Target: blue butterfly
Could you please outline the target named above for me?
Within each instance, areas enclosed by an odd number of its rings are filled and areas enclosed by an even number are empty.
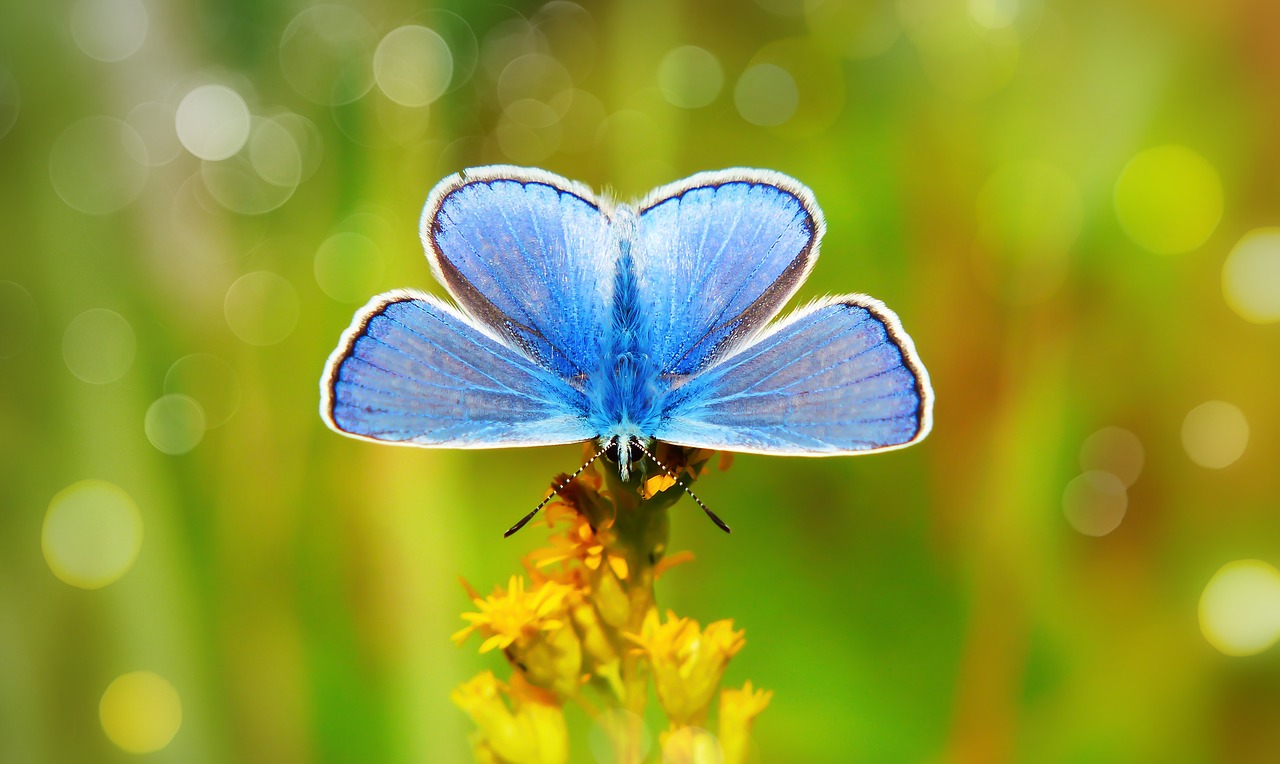
[[[771,323],[816,263],[825,223],[809,189],[779,172],[745,169],[705,172],[655,190],[636,205],[598,198],[588,187],[541,170],[491,165],[443,179],[429,195],[419,229],[433,273],[457,304],[403,289],[376,296],[358,312],[326,364],[321,383],[321,417],[336,432],[361,439],[427,447],[480,448],[553,445],[592,440],[616,457],[622,479],[657,440],[680,446],[763,454],[817,456],[864,453],[904,447],[925,438],[931,427],[933,396],[926,371],[896,315],[876,299],[856,293],[819,299]]]

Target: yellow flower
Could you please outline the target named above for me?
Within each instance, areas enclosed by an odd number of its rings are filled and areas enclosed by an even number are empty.
[[[666,623],[662,623],[655,609],[645,615],[640,635],[625,635],[644,653],[648,655],[658,699],[669,718],[676,725],[694,724],[703,720],[729,660],[744,646],[745,640],[742,631],[734,631],[732,619],[712,622],[703,631],[695,620],[678,617],[669,610]]]
[[[641,488],[641,497],[648,499],[675,485],[677,481],[674,477],[665,473],[661,473],[644,481]]]
[[[472,739],[477,761],[499,764],[564,764],[568,758],[568,736],[562,710],[551,695],[525,682],[516,673],[510,686],[498,681],[491,672],[485,672],[455,689],[451,696],[452,701],[471,717],[478,729]]]
[[[645,480],[640,487],[640,495],[647,500],[674,486],[682,473],[690,477],[685,483],[691,483],[704,473],[711,458],[717,452],[707,449],[692,449],[661,443],[657,446],[656,455],[660,461],[670,472],[663,470]],[[721,461],[722,469],[727,468],[722,455]]]
[[[722,691],[719,706],[719,735],[724,755],[723,764],[744,764],[748,759],[751,747],[750,731],[755,719],[768,705],[773,695],[772,691],[754,690],[749,680],[741,690],[727,689]]]
[[[523,577],[512,576],[506,592],[499,591],[487,598],[472,598],[481,612],[462,614],[471,624],[453,635],[453,640],[459,645],[477,630],[487,637],[480,647],[481,653],[500,647],[509,661],[522,671],[532,683],[552,691],[559,697],[568,697],[574,694],[582,682],[582,647],[577,635],[569,623],[568,598],[577,591],[573,586],[545,578],[526,591]]]
[[[683,726],[663,732],[660,736],[663,764],[728,764],[729,760],[723,757],[722,746],[713,734],[702,728],[690,726]]]
[[[550,580],[544,581],[526,593],[523,576],[512,576],[505,592],[500,589],[488,597],[472,597],[480,612],[462,613],[462,618],[471,624],[452,635],[451,639],[459,645],[477,630],[487,637],[478,650],[482,653],[498,648],[506,649],[519,639],[541,632],[558,629],[564,624],[560,618],[565,598],[573,591],[573,587]]]
[[[567,504],[558,503],[554,512],[549,511],[549,523],[565,520],[570,525],[565,533],[550,536],[551,547],[536,550],[529,555],[539,569],[559,562],[578,560],[589,570],[598,570],[602,564],[607,564],[618,578],[625,580],[629,573],[627,561],[619,555],[611,555],[587,519]]]

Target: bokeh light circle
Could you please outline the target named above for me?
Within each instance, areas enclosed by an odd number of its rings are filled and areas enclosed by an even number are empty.
[[[288,130],[301,157],[301,169],[300,182],[305,181],[314,175],[321,165],[324,154],[324,137],[315,123],[303,116],[292,112],[285,112],[270,116],[272,122]]]
[[[183,718],[181,700],[177,691],[168,680],[151,671],[136,671],[119,676],[106,688],[99,705],[100,722],[108,739],[125,752],[136,754],[151,753],[166,748],[180,729]]]
[[[902,28],[916,46],[920,62],[926,74],[939,91],[958,100],[977,101],[988,97],[1011,82],[1018,70],[1022,45],[1018,30],[1011,26],[993,29],[984,27],[973,20],[968,2],[921,2],[901,0],[897,4]]]
[[[1195,463],[1206,468],[1221,469],[1231,465],[1242,457],[1247,447],[1249,436],[1249,424],[1243,412],[1235,405],[1221,401],[1209,401],[1192,409],[1185,417],[1181,433],[1182,443],[1190,459]]]
[[[968,14],[975,24],[986,29],[1004,29],[1011,26],[1017,18],[1020,8],[1020,0],[968,0]]]
[[[252,120],[246,101],[232,88],[217,84],[207,84],[195,88],[185,95],[175,112],[175,126],[179,140],[190,153],[204,160],[215,161],[227,159],[238,153],[248,140],[252,126]]]
[[[80,120],[63,131],[55,141],[50,153],[49,164],[50,179],[60,198],[73,209],[90,214],[103,215],[118,211],[135,200],[145,186],[149,173],[147,162],[138,160],[147,156],[146,146],[136,130],[121,120],[103,116],[95,116]]]
[[[842,60],[824,51],[807,37],[788,37],[771,42],[757,51],[748,62],[747,71],[752,71],[763,65],[770,65],[784,72],[795,87],[795,105],[790,116],[775,128],[782,134],[794,137],[811,137],[822,133],[832,126],[843,111],[846,95],[844,67]],[[784,91],[776,90],[771,91],[774,98]],[[775,117],[779,119],[786,110],[785,106]]]
[[[1114,207],[1122,227],[1133,241],[1147,250],[1160,254],[1175,254],[1193,250],[1205,242],[1220,221],[1224,205],[1222,184],[1216,169],[1201,155],[1182,145],[1166,145],[1142,151],[1129,161],[1120,174],[1114,189]]]
[[[218,427],[230,420],[240,405],[241,399],[240,382],[233,367],[225,360],[209,353],[196,353],[185,356],[172,364],[164,376],[163,391],[167,394],[180,394],[189,397],[197,402],[203,413],[206,428]]]
[[[305,9],[292,19],[282,35],[279,50],[281,68],[286,80],[298,93],[311,102],[329,106],[350,103],[367,93],[374,84],[373,56],[378,40],[375,30],[360,12],[346,6],[331,4],[318,4]]]
[[[1280,637],[1280,570],[1261,560],[1248,559],[1230,562],[1220,568],[1206,585],[1199,602],[1199,620],[1202,633],[1209,643],[1226,655],[1243,656],[1257,654],[1271,647]]]
[[[113,583],[127,573],[136,560],[142,545],[143,525],[140,513],[132,497],[119,486],[103,480],[84,480],[67,487],[54,496],[49,505],[43,523],[41,541],[43,555],[50,569],[59,580],[82,589],[97,589]]]
[[[271,118],[255,119],[252,133],[247,146],[250,164],[258,176],[269,183],[278,187],[293,189],[301,182],[304,167],[301,149],[288,126]]]
[[[1224,296],[1229,306],[1241,317],[1253,323],[1272,323],[1280,321],[1280,227],[1257,229],[1246,234],[1232,250],[1223,265],[1222,284]]]
[[[136,338],[132,327],[126,319],[114,311],[100,308],[85,311],[71,320],[63,334],[62,350],[64,361],[74,376],[89,384],[107,384],[118,380],[124,376],[132,366],[136,351]]]
[[[1096,470],[1106,472],[1116,476],[1126,487],[1132,485],[1140,475],[1145,462],[1145,453],[1140,439],[1132,432],[1123,428],[1111,426],[1099,429],[1084,440],[1079,450],[1079,464],[1084,471]]]
[[[542,5],[529,20],[545,42],[546,49],[555,59],[563,64],[575,83],[581,83],[591,72],[595,65],[598,45],[596,38],[594,19],[586,8],[568,0],[551,0]]]
[[[228,210],[245,215],[258,215],[277,209],[291,198],[302,178],[306,169],[301,148],[290,125],[279,119],[254,117],[252,121],[252,133],[243,151],[224,161],[202,163],[201,176],[205,188],[217,203]]]
[[[395,145],[402,147],[411,147],[419,145],[428,139],[432,112],[430,106],[410,107],[398,104],[384,95],[376,99],[377,120],[383,135]]]
[[[562,118],[556,108],[545,102],[530,98],[524,98],[514,102],[504,109],[504,116],[525,127],[536,129],[554,127]]]
[[[1118,527],[1126,514],[1128,501],[1125,483],[1118,477],[1110,473],[1096,470],[1090,470],[1069,481],[1063,493],[1063,510],[1068,523],[1077,531],[1085,535],[1099,537],[1107,535]]]
[[[383,273],[383,256],[374,241],[363,235],[352,232],[341,232],[328,237],[317,250],[314,261],[314,273],[317,283],[325,294],[337,301],[349,303],[364,303],[378,289]]]
[[[431,104],[447,92],[453,75],[453,59],[448,44],[437,32],[424,26],[406,25],[389,32],[377,46],[373,61],[375,79],[379,87],[388,98],[402,106],[421,107]]]
[[[183,152],[183,147],[177,136],[175,124],[175,108],[170,104],[160,101],[145,101],[135,106],[124,119],[140,136],[146,149],[144,157],[134,157],[139,161],[154,167],[165,165],[177,158]]]
[[[219,162],[202,162],[200,176],[207,193],[217,204],[230,211],[244,215],[261,215],[278,208],[290,199],[295,190],[295,186],[279,186],[267,181],[257,172],[248,156],[242,154]]]
[[[503,69],[497,84],[499,100],[505,107],[523,99],[532,99],[551,104],[557,95],[572,88],[573,82],[568,70],[554,58],[541,53],[532,53],[515,58]]]
[[[563,134],[559,126],[559,118],[548,104],[532,99],[521,99],[504,110],[503,117],[495,128],[494,137],[503,154],[511,161],[520,164],[536,164],[551,155],[561,146]]]
[[[662,746],[662,764],[686,764],[691,761],[700,764],[723,764],[724,752],[718,737],[708,730],[691,725],[687,725],[672,731],[664,738]]]
[[[203,438],[206,427],[204,412],[198,402],[188,396],[180,394],[167,394],[156,400],[148,407],[144,420],[144,431],[147,438],[157,450],[170,455],[180,455],[192,451]]]
[[[512,8],[503,7],[498,11],[508,18],[493,24],[489,29],[479,47],[479,57],[478,64],[482,73],[494,82],[498,81],[502,74],[510,63],[521,56],[533,54],[547,56],[548,45],[541,32],[532,25],[528,19]]]
[[[738,80],[734,92],[735,104],[739,113],[746,121],[759,126],[776,126],[785,123],[794,115],[799,104],[799,93],[795,79],[784,68],[771,64],[758,64],[747,69]]]
[[[26,289],[16,282],[4,280],[0,282],[0,327],[5,327],[0,333],[0,359],[14,357],[29,346],[34,336],[38,320],[37,306],[34,299]]]
[[[560,151],[567,153],[580,153],[592,150],[595,146],[601,125],[607,116],[607,112],[602,102],[590,92],[579,89],[571,89],[558,94],[552,105],[553,109],[564,115],[557,125],[561,135]]]
[[[658,70],[658,84],[664,98],[674,106],[690,109],[706,106],[714,102],[723,88],[724,74],[719,60],[709,51],[693,45],[686,45],[672,49],[663,57]]]
[[[437,8],[419,12],[410,17],[409,21],[436,31],[446,42],[450,53],[452,65],[452,74],[447,93],[456,90],[469,81],[477,68],[479,56],[479,44],[474,31],[467,20],[452,11]]]
[[[16,81],[8,69],[0,64],[0,139],[4,137],[12,128],[16,122],[20,111],[20,93]]]
[[[142,0],[77,0],[71,8],[70,21],[72,36],[79,48],[91,58],[105,62],[121,61],[131,56],[139,50],[145,41],[149,27],[149,15]]]
[[[224,314],[229,327],[238,338],[251,345],[268,346],[276,344],[288,337],[296,325],[300,309],[297,293],[292,284],[280,275],[267,271],[257,271],[245,275],[236,280],[229,288],[224,301]]]

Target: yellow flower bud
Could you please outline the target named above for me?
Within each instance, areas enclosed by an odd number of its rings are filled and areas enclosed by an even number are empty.
[[[584,653],[590,664],[607,664],[617,662],[619,655],[609,634],[608,628],[602,621],[594,606],[589,601],[582,601],[570,607],[570,616],[581,641]]]
[[[702,630],[697,622],[686,618],[678,618],[669,610],[666,623],[662,623],[655,610],[646,615],[640,635],[625,635],[648,655],[658,699],[669,718],[676,725],[696,724],[704,719],[728,662],[746,644],[742,631],[734,631],[731,620],[715,621]]]
[[[629,621],[631,613],[631,604],[629,596],[611,566],[604,566],[593,572],[591,579],[593,584],[592,599],[604,622],[615,628],[623,627]]]
[[[577,691],[582,682],[582,647],[575,630],[566,626],[536,634],[513,644],[507,649],[508,658],[520,668],[532,684],[550,690],[560,698],[570,697]]]
[[[690,726],[682,726],[660,734],[663,764],[727,764],[727,760],[723,758],[722,748],[715,735],[702,728]]]
[[[510,687],[501,683],[488,671],[455,689],[451,696],[454,703],[471,717],[478,728],[473,741],[478,761],[489,761],[498,764],[564,764],[568,758],[568,736],[562,710],[551,695],[516,678]],[[512,701],[509,707],[505,697]]]
[[[772,691],[753,690],[751,682],[747,681],[741,690],[727,689],[722,692],[719,707],[719,735],[724,755],[723,764],[746,764],[751,748],[750,731],[755,719],[768,705],[772,697]]]

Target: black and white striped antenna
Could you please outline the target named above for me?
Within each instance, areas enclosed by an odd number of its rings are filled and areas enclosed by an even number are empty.
[[[632,442],[670,477],[694,500],[714,524],[726,533],[731,533],[730,527],[713,512],[685,485],[681,482],[679,477],[660,461],[648,450],[642,445],[638,438],[633,437]]]
[[[566,486],[579,476],[582,472],[613,446],[614,440],[599,450],[584,463],[578,470],[554,487],[551,493],[547,496],[530,512],[504,533],[504,538],[509,537],[518,531],[534,518],[543,507]]]

